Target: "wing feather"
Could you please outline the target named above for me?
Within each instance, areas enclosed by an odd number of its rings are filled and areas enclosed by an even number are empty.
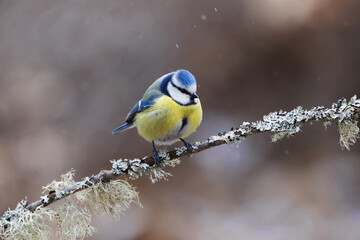
[[[127,116],[124,124],[120,126],[113,130],[113,134],[115,134],[127,129],[134,127],[134,120],[136,116],[136,114],[145,110],[153,106],[158,98],[164,95],[165,94],[161,91],[165,89],[168,82],[173,74],[174,73],[169,73],[171,74],[167,74],[162,77],[158,79],[148,88],[144,94],[143,98],[137,103],[134,106],[130,111]]]
[[[153,106],[155,102],[156,99],[149,99],[151,100],[145,101],[141,100],[136,104],[135,105],[132,109],[128,114],[125,120],[125,122],[127,122],[128,123],[133,121],[137,113],[141,112]]]

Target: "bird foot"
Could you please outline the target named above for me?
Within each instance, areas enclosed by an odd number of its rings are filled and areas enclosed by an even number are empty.
[[[188,142],[187,143],[184,139],[180,138],[180,139],[184,144],[185,148],[186,146],[187,152],[187,156],[190,157],[193,151],[193,149],[194,149],[192,144]]]

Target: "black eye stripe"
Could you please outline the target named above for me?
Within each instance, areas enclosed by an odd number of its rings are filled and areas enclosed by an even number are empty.
[[[181,92],[188,95],[191,95],[188,91],[175,85],[172,81],[170,81],[172,85],[176,88]]]
[[[185,94],[191,95],[189,93],[189,92],[182,88],[178,88],[178,90]]]

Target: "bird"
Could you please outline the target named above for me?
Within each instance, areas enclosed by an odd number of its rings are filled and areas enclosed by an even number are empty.
[[[193,145],[183,140],[195,131],[202,121],[203,113],[199,97],[196,93],[197,85],[195,77],[188,70],[180,69],[166,74],[159,78],[152,84],[148,88],[140,101],[138,101],[128,114],[123,124],[112,131],[113,136],[125,130],[136,127],[139,135],[148,141],[152,143],[153,153],[153,158],[156,164],[160,164],[162,161],[159,156],[158,151],[154,145],[170,145],[177,141],[181,140],[189,153],[193,151]]]

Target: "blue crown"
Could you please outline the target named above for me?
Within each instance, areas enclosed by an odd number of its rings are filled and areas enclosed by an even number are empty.
[[[192,85],[196,84],[196,80],[194,76],[188,71],[186,70],[181,69],[177,71],[176,70],[174,77],[178,79],[178,81],[182,83],[183,85],[187,87]]]

